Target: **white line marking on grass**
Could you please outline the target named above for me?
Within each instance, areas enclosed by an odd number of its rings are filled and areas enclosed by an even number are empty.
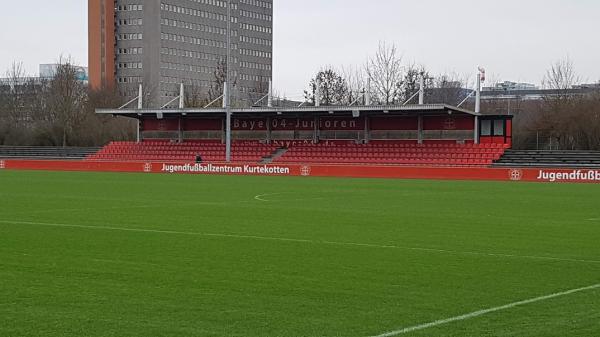
[[[290,194],[292,192],[281,192],[279,193],[273,193],[258,195],[254,197],[255,200],[263,202],[274,202],[278,201],[287,202],[299,201],[316,200],[323,200],[328,199],[324,197],[308,198],[292,199],[278,200],[274,200],[266,199],[266,197],[280,195],[286,194]]]
[[[102,226],[53,223],[18,221],[0,220],[1,224],[28,225],[53,227],[74,228],[132,232],[170,234],[226,238],[247,239],[269,241],[291,242],[302,243],[332,245],[337,246],[356,247],[405,250],[462,255],[485,256],[496,257],[529,259],[553,261],[587,263],[600,264],[600,260],[595,260],[577,259],[554,257],[506,254],[478,252],[458,251],[419,247],[414,247],[391,245],[384,245],[363,243],[343,242],[339,242],[323,240],[298,239],[290,238],[234,234],[191,232],[137,228],[117,227],[121,225]]]
[[[494,257],[517,258],[532,259],[553,261],[572,262],[591,263],[600,264],[600,260],[592,260],[580,259],[564,258],[545,256],[520,255],[514,254],[490,253],[482,252],[460,251],[448,250],[432,248],[399,246],[393,245],[380,245],[359,243],[339,242],[323,241],[323,243],[334,245],[357,246],[365,247],[382,248],[394,249],[411,250],[428,252],[439,253],[458,254],[463,255],[486,256]]]
[[[87,211],[120,210],[142,209],[158,207],[154,205],[146,205],[144,206],[128,206],[106,207],[101,207],[93,208],[95,207],[85,208],[75,208],[53,209],[40,210],[26,211],[30,214],[50,213],[57,212],[68,212]]]
[[[408,333],[427,329],[451,323],[470,319],[496,312],[508,310],[517,307],[553,299],[592,290],[600,289],[600,284],[596,284],[591,286],[569,290],[535,298],[525,300],[487,309],[481,310],[466,314],[454,317],[443,319],[428,323],[422,324],[393,331],[374,336],[375,337],[392,337]]]
[[[101,211],[122,210],[143,209],[163,207],[165,205],[143,205],[139,206],[126,206],[104,207],[94,207],[72,208],[36,210],[31,211],[27,211],[27,214],[41,214],[59,212],[67,212],[90,211]],[[172,207],[177,207],[200,206],[222,206],[232,204],[227,202],[190,202],[186,203],[178,203],[180,204],[169,206]],[[247,201],[241,201],[238,203],[247,203]]]
[[[0,223],[9,224],[16,224],[53,227],[74,228],[117,231],[150,233],[169,234],[182,235],[201,236],[212,237],[235,238],[249,239],[273,241],[297,242],[306,243],[316,243],[316,241],[300,239],[280,238],[247,235],[225,234],[191,232],[147,229],[135,228],[129,228],[109,226],[80,225],[74,224],[49,223],[17,221],[8,221],[0,220]]]
[[[118,264],[131,265],[139,266],[143,265],[150,266],[161,266],[158,264],[146,262],[140,262],[126,261],[120,260],[100,259],[90,259],[95,262],[114,264]]]
[[[264,199],[266,197],[278,195],[285,194],[283,193],[269,193],[267,194],[263,194],[255,196],[254,199],[258,201],[265,202],[269,202],[272,200]]]
[[[590,218],[592,219],[587,219],[587,221],[600,221],[600,218]]]
[[[415,250],[434,252],[442,253],[457,254],[465,255],[484,256],[496,257],[517,258],[544,260],[555,261],[572,262],[595,263],[600,264],[600,260],[575,259],[571,258],[565,258],[546,256],[522,255],[514,254],[492,253],[481,252],[463,251],[446,250],[442,249],[426,248],[416,247],[411,247],[389,246],[388,248],[393,248]],[[365,245],[363,244],[355,244],[358,245]]]

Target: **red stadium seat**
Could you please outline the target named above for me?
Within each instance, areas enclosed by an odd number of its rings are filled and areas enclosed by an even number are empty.
[[[504,146],[497,147],[489,145],[461,144],[450,141],[439,141],[428,144],[417,144],[416,142],[376,141],[369,144],[358,144],[349,141],[344,143],[338,141],[337,143],[324,142],[317,144],[312,144],[297,146],[290,146],[282,157],[278,158],[275,162],[286,163],[294,162],[311,163],[375,164],[413,165],[428,166],[475,166],[490,165],[492,161],[499,158],[504,153]]]
[[[196,160],[196,155],[200,155],[203,161],[224,161],[225,157],[225,145],[213,140],[173,143],[166,141],[144,141],[140,143],[130,142],[111,142],[97,153],[86,158],[86,160],[121,161],[173,161],[192,162]],[[257,162],[270,155],[278,148],[276,146],[261,144],[257,141],[243,141],[232,143],[232,157],[234,161]]]

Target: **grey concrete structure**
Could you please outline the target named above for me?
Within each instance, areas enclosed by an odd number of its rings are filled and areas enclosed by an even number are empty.
[[[144,84],[144,106],[154,108],[159,107],[179,95],[180,84],[184,83],[187,93],[208,98],[209,89],[215,85],[215,71],[224,69],[227,52],[227,0],[115,0],[115,79],[119,90],[124,96],[132,98],[137,96],[139,84]],[[251,105],[256,98],[266,94],[272,75],[273,0],[231,0],[231,73],[235,86],[232,92],[236,105]]]

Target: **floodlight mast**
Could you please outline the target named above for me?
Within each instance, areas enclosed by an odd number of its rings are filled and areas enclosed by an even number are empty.
[[[482,67],[478,67],[477,79],[476,86],[475,112],[476,114],[474,118],[475,123],[474,128],[474,143],[479,145],[479,116],[481,109],[481,90],[482,82],[484,82],[486,78],[486,70]]]
[[[226,112],[226,162],[231,162],[231,108],[230,99],[231,95],[230,84],[230,69],[231,47],[231,0],[227,0],[227,45],[226,68],[226,77],[224,85],[224,104]]]
[[[425,86],[425,76],[424,72],[421,72],[419,78],[419,93],[418,91],[419,97],[419,105],[424,105]]]
[[[480,113],[481,107],[481,86],[483,81],[485,81],[485,75],[486,73],[484,68],[480,67],[478,69],[478,73],[476,87],[476,94],[475,111],[476,113]]]

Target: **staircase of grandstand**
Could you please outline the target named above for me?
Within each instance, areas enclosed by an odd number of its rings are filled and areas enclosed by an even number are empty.
[[[506,147],[502,144],[459,144],[453,143],[435,144],[398,143],[391,141],[389,142],[372,142],[368,144],[357,144],[353,143],[329,145],[319,144],[305,144],[298,146],[290,146],[287,152],[274,162],[279,163],[333,163],[362,164],[391,164],[395,165],[432,166],[488,166],[501,157]]]
[[[584,168],[600,168],[600,152],[584,151],[552,151],[530,150],[507,150],[503,156],[499,160],[495,161],[493,166],[498,167],[561,167]]]
[[[178,143],[174,143],[166,141],[145,141],[140,143],[130,142],[112,142],[96,153],[87,157],[87,160],[102,161],[161,161],[194,162],[199,155],[203,162],[221,162],[225,161],[225,145],[218,141],[190,142]],[[275,151],[278,147],[249,141],[237,141],[232,143],[232,161],[239,162],[257,162],[261,161]]]
[[[30,159],[61,160],[69,159],[76,160],[84,159],[88,156],[97,152],[100,148],[74,147],[35,147],[13,146],[0,146],[0,158],[5,159]]]

